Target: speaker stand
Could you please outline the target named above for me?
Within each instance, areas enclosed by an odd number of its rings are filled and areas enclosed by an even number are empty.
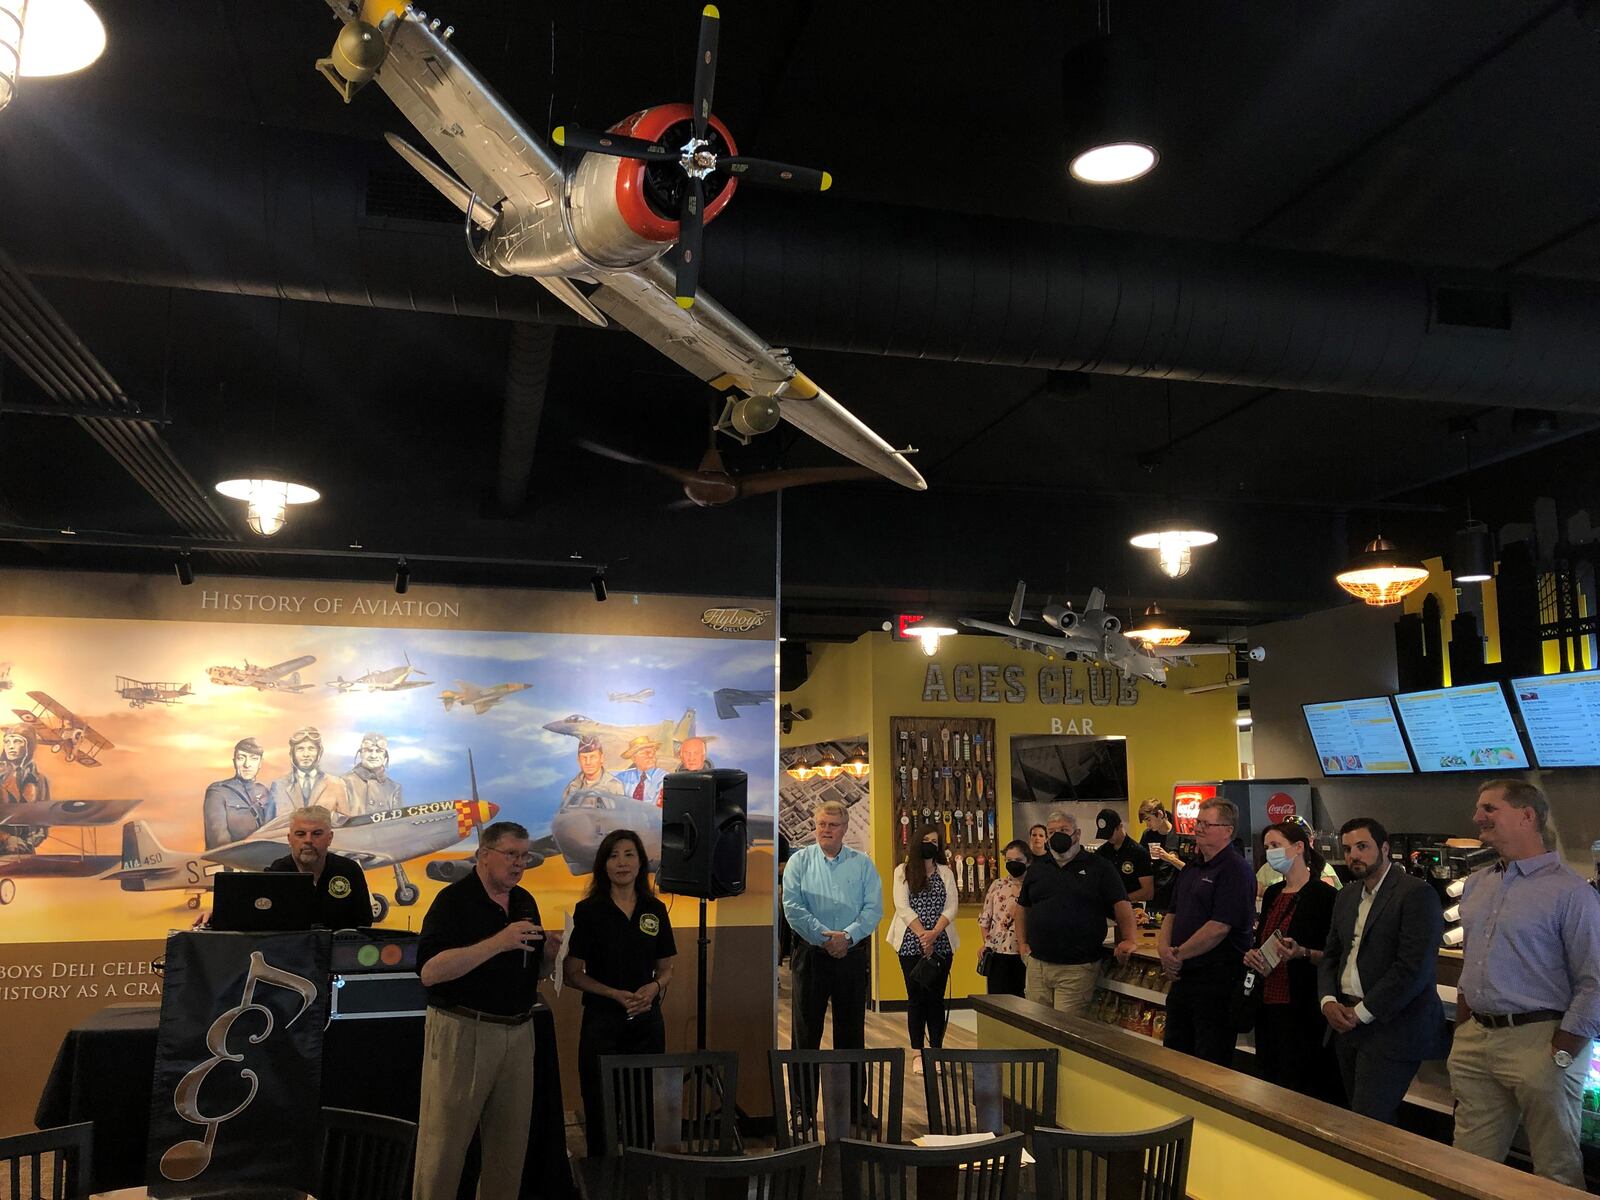
[[[697,950],[698,965],[696,1031],[696,1051],[707,1050],[708,958],[710,941],[708,931],[708,899],[701,896],[699,903]],[[736,1153],[744,1154],[744,1145],[739,1122],[748,1120],[747,1115],[734,1102],[734,1137]],[[726,1109],[730,1099],[723,1093],[720,1081],[715,1081],[719,1109]]]

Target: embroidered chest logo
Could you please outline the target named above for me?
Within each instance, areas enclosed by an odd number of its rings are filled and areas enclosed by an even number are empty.
[[[1121,868],[1123,874],[1130,875],[1134,872],[1133,864],[1126,861],[1122,863]]]
[[[352,891],[350,881],[341,875],[332,879],[329,884],[329,895],[336,899],[343,899],[349,897]]]
[[[658,917],[652,913],[645,913],[639,919],[639,928],[645,935],[656,936],[659,932],[660,925]]]

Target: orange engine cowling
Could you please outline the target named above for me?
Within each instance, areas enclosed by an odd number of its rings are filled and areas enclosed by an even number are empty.
[[[659,254],[661,245],[676,242],[679,232],[678,199],[685,176],[678,163],[649,163],[591,152],[585,155],[571,177],[570,188],[573,233],[585,255],[594,261],[615,266],[630,266]],[[675,150],[691,138],[691,106],[685,103],[658,106],[638,112],[612,126],[610,131],[656,142]],[[733,195],[738,182],[723,171],[707,179],[705,221],[714,219]],[[713,114],[710,119],[709,143],[718,157],[737,154],[736,145],[723,123]]]

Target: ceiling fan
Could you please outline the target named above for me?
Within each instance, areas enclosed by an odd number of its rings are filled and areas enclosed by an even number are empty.
[[[686,500],[677,502],[675,506],[715,507],[755,495],[768,494],[793,487],[873,478],[875,473],[861,467],[828,467],[783,469],[734,475],[728,471],[715,444],[708,448],[696,469],[690,470],[650,461],[589,441],[579,441],[579,445],[592,453],[626,464],[647,467],[674,480],[682,486]]]

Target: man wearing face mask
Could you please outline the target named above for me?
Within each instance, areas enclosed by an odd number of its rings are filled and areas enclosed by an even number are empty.
[[[1049,814],[1047,851],[1026,869],[1017,901],[1016,932],[1018,947],[1026,962],[1026,998],[1070,1015],[1083,1016],[1092,997],[1104,949],[1107,920],[1116,922],[1117,938],[1114,954],[1119,962],[1125,962],[1136,946],[1136,928],[1132,909],[1117,870],[1106,859],[1082,851],[1076,820],[1068,813],[1058,811]]]
[[[1238,809],[1229,801],[1213,797],[1201,802],[1195,824],[1195,844],[1201,859],[1180,872],[1175,886],[1173,907],[1164,920],[1157,940],[1162,971],[1174,981],[1168,996],[1164,1046],[1225,1066],[1232,1066],[1236,1036],[1229,1009],[1231,993],[1241,986],[1244,972],[1242,956],[1252,948],[1255,913],[1255,878],[1243,856],[1233,845]]]

